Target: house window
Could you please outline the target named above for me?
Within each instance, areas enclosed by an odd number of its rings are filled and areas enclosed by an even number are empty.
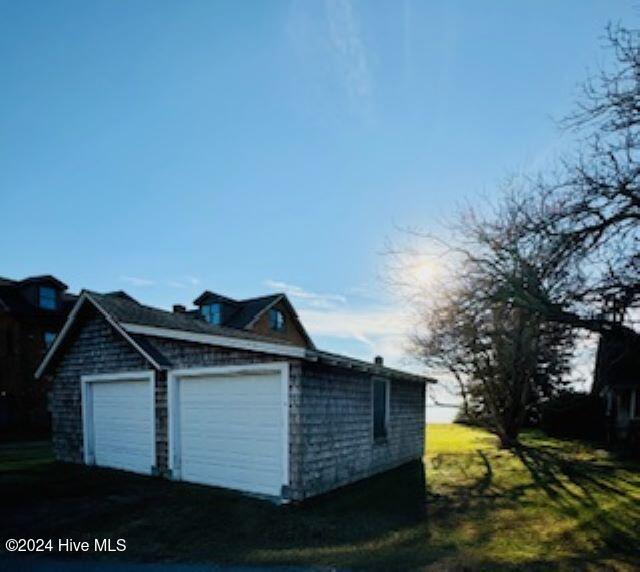
[[[281,332],[285,330],[285,317],[283,313],[279,310],[275,309],[271,309],[269,313],[269,325],[270,329]]]
[[[612,416],[614,411],[615,399],[614,394],[609,390],[606,394],[606,398],[605,405],[606,403],[605,412],[606,416]]]
[[[636,388],[634,391],[635,396],[634,403],[634,418],[640,418],[640,388]]]
[[[43,337],[44,343],[46,348],[49,348],[55,339],[57,333],[53,332],[44,332]]]
[[[632,393],[631,389],[623,389],[618,398],[618,420],[627,420],[631,417]]]
[[[40,286],[39,289],[39,307],[44,309],[51,310],[55,310],[57,307],[57,299],[56,290],[50,287]]]
[[[206,305],[202,306],[201,311],[206,321],[214,325],[221,325],[221,306],[218,302]]]
[[[388,420],[389,388],[389,384],[387,380],[373,380],[373,432],[374,440],[378,440],[386,438],[387,434]]]

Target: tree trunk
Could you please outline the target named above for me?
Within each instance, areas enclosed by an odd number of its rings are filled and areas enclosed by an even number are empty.
[[[519,427],[512,426],[504,427],[498,432],[498,436],[500,441],[500,449],[511,449],[518,445]]]

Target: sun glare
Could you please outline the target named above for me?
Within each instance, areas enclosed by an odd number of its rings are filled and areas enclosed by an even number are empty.
[[[409,275],[411,282],[419,286],[427,286],[433,284],[441,274],[442,270],[442,266],[438,261],[431,259],[421,259],[410,266],[409,271]]]

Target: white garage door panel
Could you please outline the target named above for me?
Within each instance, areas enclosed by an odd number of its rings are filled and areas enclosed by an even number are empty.
[[[180,422],[181,474],[184,480],[271,495],[280,495],[283,482],[283,411],[280,374],[244,374],[225,377],[217,376],[189,379],[183,379],[179,384]]]
[[[152,453],[152,419],[150,385],[149,381],[108,381],[92,384],[93,418],[93,448],[96,465],[145,473],[149,473],[153,464]]]

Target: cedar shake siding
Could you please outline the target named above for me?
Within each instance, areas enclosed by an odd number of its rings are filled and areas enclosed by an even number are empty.
[[[425,393],[423,384],[390,379],[390,387],[387,437],[374,443],[373,426],[372,375],[347,369],[303,363],[301,368],[292,368],[293,389],[290,399],[291,409],[290,413],[291,495],[293,499],[300,500],[331,490],[422,457],[424,449]]]
[[[422,457],[424,448],[425,402],[425,384],[421,378],[363,362],[326,363],[329,354],[304,354],[301,358],[266,353],[251,349],[235,349],[136,333],[130,340],[89,303],[78,315],[49,371],[53,378],[52,412],[54,453],[57,460],[78,463],[84,462],[81,393],[81,377],[88,375],[131,372],[154,371],[155,473],[168,478],[176,477],[168,470],[168,376],[174,370],[281,362],[289,365],[288,402],[288,486],[282,490],[282,499],[300,501]],[[388,380],[387,437],[373,441],[373,381],[377,379]]]

